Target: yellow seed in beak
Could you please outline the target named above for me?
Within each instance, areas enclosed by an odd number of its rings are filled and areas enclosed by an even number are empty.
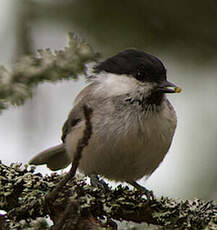
[[[183,90],[179,87],[175,87],[175,92],[177,93],[179,93]]]

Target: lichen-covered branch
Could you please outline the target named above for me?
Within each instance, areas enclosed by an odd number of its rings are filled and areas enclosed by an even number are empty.
[[[93,49],[85,42],[80,39],[75,35],[70,33],[69,36],[69,42],[68,46],[63,50],[55,51],[53,52],[49,49],[43,50],[39,50],[35,56],[26,56],[21,58],[13,67],[11,71],[2,66],[0,68],[0,111],[6,108],[10,105],[19,105],[24,103],[27,98],[32,96],[32,88],[41,82],[48,81],[55,82],[64,79],[76,79],[79,74],[86,74],[86,65],[88,62],[95,61],[99,55],[93,51]]]
[[[5,216],[0,214],[0,229],[3,230],[7,230],[6,223]]]
[[[95,188],[87,184],[85,178],[78,175],[69,181],[60,192],[57,199],[48,206],[44,206],[44,198],[47,193],[55,188],[56,184],[63,178],[63,174],[59,175],[55,173],[50,176],[43,176],[39,173],[35,173],[32,167],[30,168],[13,163],[10,167],[0,164],[0,208],[8,212],[7,217],[11,226],[19,221],[24,220],[33,219],[47,215],[53,220],[63,213],[69,201],[70,200],[79,204],[78,213],[82,218],[95,217],[98,219],[106,217],[115,220],[120,220],[133,221],[139,223],[143,222],[163,226],[167,229],[216,229],[217,225],[217,202],[213,201],[204,201],[196,199],[192,200],[179,200],[167,198],[160,198],[147,203],[140,191],[135,190],[131,190],[127,187],[118,186],[116,189],[112,189],[105,191]]]
[[[82,137],[78,142],[77,148],[75,153],[74,158],[72,161],[70,170],[65,176],[57,185],[52,191],[47,193],[45,197],[45,201],[44,205],[48,205],[48,206],[54,202],[58,197],[58,195],[62,190],[68,181],[74,177],[76,173],[80,160],[82,156],[83,149],[87,146],[90,138],[92,134],[92,126],[91,121],[92,109],[90,108],[86,105],[83,106],[83,110],[85,121],[85,129],[83,133]],[[79,207],[79,202],[68,199],[68,201],[62,216],[55,221],[55,219],[52,220],[56,222],[56,223],[52,230],[78,230],[78,225],[85,223],[85,226],[89,222],[85,219],[81,219],[79,215],[77,215],[77,214]],[[74,218],[72,218],[72,213],[74,214]],[[53,216],[53,211],[52,214]]]

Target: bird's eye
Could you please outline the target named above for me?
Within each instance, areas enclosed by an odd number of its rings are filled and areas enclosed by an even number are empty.
[[[142,72],[138,71],[136,74],[136,79],[140,81],[144,80],[144,76]]]

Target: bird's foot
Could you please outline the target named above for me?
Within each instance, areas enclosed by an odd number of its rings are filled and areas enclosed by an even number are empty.
[[[154,196],[153,192],[147,189],[136,182],[134,181],[127,181],[127,183],[131,184],[131,185],[143,193],[144,193],[144,194],[147,198],[147,200],[148,202],[152,200],[154,200]]]
[[[90,178],[90,182],[92,186],[99,188],[105,191],[108,191],[109,189],[109,187],[107,183],[102,179],[100,179],[98,175],[91,175]]]

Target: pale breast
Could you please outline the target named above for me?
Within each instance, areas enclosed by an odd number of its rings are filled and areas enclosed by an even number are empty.
[[[149,175],[155,170],[162,161],[165,155],[168,151],[171,144],[176,126],[176,116],[172,107],[169,102],[165,101],[160,112],[152,113],[145,115],[141,113],[129,111],[124,111],[125,113],[116,117],[113,116],[113,120],[107,118],[105,114],[96,119],[92,119],[94,130],[88,145],[85,148],[83,152],[79,167],[80,170],[87,175],[98,174],[117,181],[136,180]],[[77,134],[83,135],[81,131],[84,127],[84,123],[80,123],[76,132],[76,126],[66,140],[66,146],[72,157],[75,151],[76,141],[79,139]]]

